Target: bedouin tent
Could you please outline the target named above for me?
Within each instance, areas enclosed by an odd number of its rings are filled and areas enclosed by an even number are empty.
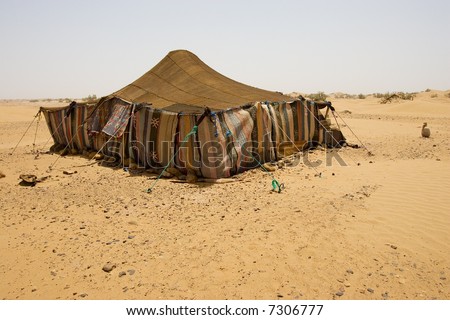
[[[55,143],[53,149],[67,148],[80,151],[98,151],[125,164],[160,170],[165,167],[174,167],[184,174],[189,173],[200,177],[216,179],[233,175],[255,167],[261,163],[278,160],[290,148],[301,149],[320,144],[335,148],[345,141],[341,133],[330,129],[327,113],[332,107],[330,102],[316,102],[302,98],[294,99],[280,93],[260,89],[237,82],[215,71],[186,49],[171,52],[153,68],[135,81],[121,89],[101,99],[94,105],[73,102],[65,108],[41,108]]]

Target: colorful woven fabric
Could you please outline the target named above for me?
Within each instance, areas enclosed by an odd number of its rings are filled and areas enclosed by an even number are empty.
[[[129,122],[130,117],[132,109],[132,106],[121,103],[117,103],[113,105],[111,114],[107,122],[101,131],[111,136],[118,137],[122,136]]]
[[[302,149],[306,146],[318,144],[336,145],[321,123],[324,119],[317,106],[313,101],[302,99],[291,102],[270,103],[266,102],[215,112],[205,117],[198,127],[197,133],[190,135],[188,140],[184,142],[185,137],[192,131],[201,115],[169,112],[161,109],[154,109],[149,106],[137,106],[118,99],[109,99],[94,107],[81,104],[77,104],[70,107],[58,109],[42,109],[50,131],[56,143],[83,150],[88,149],[100,150],[105,154],[121,159],[130,158],[143,167],[163,168],[168,164],[176,167],[185,174],[190,172],[202,177],[215,179],[228,177],[256,167],[261,163],[277,160],[290,152]],[[178,156],[170,164],[176,151]]]
[[[176,113],[168,112],[157,109],[153,109],[149,107],[143,107],[133,115],[133,121],[131,137],[134,141],[132,146],[134,153],[134,157],[139,163],[148,167],[159,168],[167,165],[173,156],[173,143],[177,128],[178,119]]]

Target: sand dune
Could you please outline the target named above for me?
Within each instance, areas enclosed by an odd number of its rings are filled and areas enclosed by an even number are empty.
[[[1,202],[0,245],[0,298],[7,299],[449,299],[450,251],[449,227],[450,155],[450,100],[440,91],[437,98],[430,98],[434,91],[421,93],[412,101],[380,105],[375,98],[332,100],[347,125],[339,121],[350,143],[361,143],[350,133],[349,126],[374,155],[370,157],[365,149],[344,148],[333,155],[320,150],[307,154],[309,160],[320,160],[323,164],[316,168],[299,165],[278,170],[274,174],[287,188],[280,194],[271,192],[271,179],[261,170],[248,171],[224,184],[187,184],[161,180],[150,195],[143,191],[154,181],[146,174],[131,175],[123,170],[103,167],[77,156],[59,158],[53,154],[32,154],[35,128],[31,129],[13,155],[9,154],[38,110],[39,103],[17,102],[1,102],[0,139],[0,170],[7,176],[0,179]],[[18,176],[23,173],[51,177],[33,187],[20,187]],[[35,150],[49,149],[47,129],[43,121],[37,133]],[[426,117],[432,132],[431,139],[420,138],[420,127]],[[108,262],[115,266],[109,273],[102,269]],[[78,171],[71,175],[62,174],[64,170]],[[54,169],[47,173],[47,169],[56,162]],[[346,165],[340,165],[336,159],[342,159]],[[326,166],[327,154],[332,164]]]

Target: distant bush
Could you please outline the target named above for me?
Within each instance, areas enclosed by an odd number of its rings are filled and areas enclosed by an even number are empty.
[[[438,96],[438,94],[437,93],[433,93],[432,95],[431,93],[431,98],[437,98]]]
[[[373,96],[376,98],[383,98],[384,96],[384,94],[380,93],[373,93]]]
[[[39,100],[37,99],[33,99],[31,100],[28,101],[34,103],[36,102],[39,102]]]
[[[359,94],[358,97],[358,99],[366,99],[366,96],[363,94]]]
[[[328,96],[323,92],[320,91],[314,94],[307,95],[307,99],[308,98],[314,101],[326,101],[326,99]]]
[[[412,93],[396,92],[391,93],[387,92],[388,93],[383,94],[380,101],[381,104],[391,103],[392,101],[405,100],[414,100],[416,93]]]
[[[87,95],[89,96],[82,98],[82,101],[89,103],[96,102],[97,100],[97,98],[95,94],[91,95]]]
[[[449,92],[444,95],[448,98],[450,98],[450,92]]]
[[[430,92],[432,90],[428,88],[424,91],[426,92]]]

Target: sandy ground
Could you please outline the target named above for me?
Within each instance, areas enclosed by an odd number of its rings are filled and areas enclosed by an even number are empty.
[[[253,170],[220,184],[187,184],[161,180],[150,195],[144,192],[154,180],[148,174],[132,175],[122,170],[99,166],[82,157],[41,154],[36,158],[32,152],[36,125],[32,126],[13,155],[9,155],[43,102],[2,101],[0,107],[0,170],[6,177],[0,179],[0,298],[5,299],[450,299],[450,100],[443,91],[421,92],[415,100],[380,105],[375,98],[332,100],[348,126],[341,127],[350,142],[360,144],[350,131],[348,125],[374,155],[370,157],[364,149],[344,148],[334,155],[320,149],[307,154],[309,160],[319,160],[323,163],[315,169],[302,164],[277,170],[274,176],[287,187],[281,194],[271,192],[271,180],[262,170]],[[38,129],[35,149],[46,151],[52,144],[43,118]],[[33,187],[19,186],[19,175],[25,173],[51,177]],[[420,127],[425,120],[433,132],[430,139],[420,137]],[[116,266],[110,273],[101,269],[109,262]],[[77,170],[76,174],[64,175],[63,170]],[[45,105],[62,105],[47,101]],[[46,172],[51,163],[54,170]],[[338,164],[339,157],[346,165]]]

